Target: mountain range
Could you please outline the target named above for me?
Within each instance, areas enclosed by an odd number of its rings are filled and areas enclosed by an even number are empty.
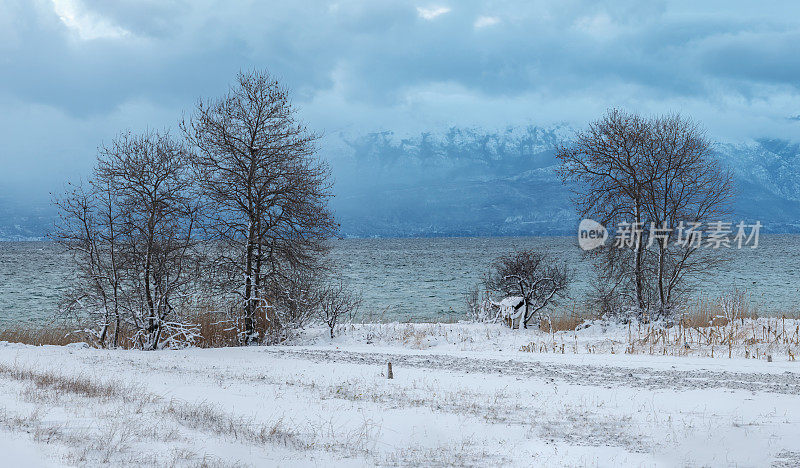
[[[348,237],[510,236],[515,235],[556,235],[574,233],[578,220],[571,202],[571,187],[563,184],[556,173],[557,161],[554,156],[555,145],[571,138],[575,131],[566,126],[543,127],[527,126],[490,131],[474,128],[453,128],[403,137],[391,132],[378,132],[353,136],[341,134],[329,135],[322,142],[320,154],[331,162],[335,196],[331,203],[341,227],[341,236]],[[777,139],[757,139],[744,143],[714,143],[714,155],[734,173],[736,193],[733,220],[761,221],[765,232],[800,232],[800,144]],[[57,214],[52,206],[41,198],[3,195],[0,191],[0,240],[36,239],[47,235]]]
[[[562,183],[556,172],[558,163],[554,155],[556,145],[571,138],[575,131],[565,126],[546,128],[527,126],[489,132],[478,129],[452,128],[440,134],[426,133],[402,139],[389,132],[371,134],[352,139],[342,137],[337,154],[347,156],[335,166],[334,174],[341,175],[333,205],[345,236],[472,236],[572,234],[577,228],[578,219],[571,201],[571,187]],[[765,232],[800,232],[800,145],[783,140],[759,139],[744,143],[714,143],[714,156],[733,172],[736,191],[732,221],[761,221]]]

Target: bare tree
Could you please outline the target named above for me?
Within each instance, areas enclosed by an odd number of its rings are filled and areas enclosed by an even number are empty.
[[[269,342],[279,342],[288,337],[291,330],[304,327],[310,321],[317,316],[323,294],[324,274],[327,270],[325,265],[320,264],[309,268],[294,268],[285,270],[269,276],[263,283],[264,296],[270,298],[269,302],[261,301],[266,322],[265,333],[270,332]]]
[[[156,349],[161,341],[164,329],[177,328],[185,332],[183,325],[169,321],[175,316],[175,304],[191,287],[196,269],[194,250],[198,209],[190,197],[189,161],[185,149],[169,137],[168,133],[148,132],[141,135],[122,133],[111,144],[100,149],[97,168],[86,189],[79,187],[58,202],[62,212],[62,222],[58,237],[72,252],[82,274],[76,288],[71,295],[71,306],[102,317],[98,340],[105,346],[107,339],[107,331],[113,322],[112,346],[118,346],[122,324],[132,328],[134,344],[144,349]]]
[[[164,327],[170,325],[167,318],[174,315],[175,301],[192,286],[193,269],[196,265],[193,257],[199,208],[190,196],[191,183],[188,154],[183,146],[171,139],[168,133],[149,132],[142,135],[122,134],[109,146],[103,149],[97,172],[101,180],[107,180],[122,204],[122,217],[126,230],[122,245],[127,259],[129,288],[125,304],[136,333],[134,338],[143,349],[154,349],[158,346]]]
[[[275,279],[291,269],[312,267],[318,257],[327,251],[326,239],[334,235],[338,228],[326,203],[331,196],[328,167],[315,157],[317,135],[311,132],[298,120],[287,90],[266,72],[239,73],[235,84],[224,97],[199,102],[193,115],[182,123],[183,132],[196,151],[194,160],[201,195],[211,208],[208,230],[222,246],[216,262],[228,269],[225,277],[230,289],[240,300],[243,323],[242,337],[244,342],[257,341],[256,315],[259,310],[268,310],[276,300],[268,294]]]
[[[362,299],[348,288],[344,282],[339,281],[326,285],[321,293],[319,308],[320,317],[329,328],[331,340],[334,338],[335,327],[340,323],[343,318],[347,318],[352,319],[357,312],[361,305]]]
[[[519,296],[524,304],[524,313],[520,322],[525,329],[531,320],[539,317],[539,312],[546,307],[565,295],[570,279],[566,265],[557,263],[545,254],[530,250],[523,250],[501,257],[495,261],[492,270],[486,277],[484,281],[486,289],[507,296]]]
[[[595,250],[592,254],[609,284],[603,286],[605,293],[629,296],[641,316],[653,309],[660,315],[668,315],[686,286],[687,277],[705,269],[719,260],[718,256],[698,252],[697,243],[690,242],[676,243],[676,238],[686,227],[719,219],[728,213],[728,204],[733,192],[731,175],[720,168],[712,156],[710,144],[696,124],[679,116],[648,118],[612,109],[605,117],[593,123],[570,144],[558,148],[556,155],[562,162],[560,173],[564,180],[579,182],[575,200],[580,217],[592,218],[609,227],[628,223],[631,236],[624,249],[608,246]]]
[[[604,118],[590,124],[587,130],[577,135],[573,143],[557,148],[556,155],[562,162],[560,173],[564,180],[577,180],[580,188],[575,200],[580,216],[593,218],[606,226],[623,222],[642,226],[645,212],[643,190],[647,176],[642,170],[647,155],[648,123],[642,117],[613,110]],[[637,304],[640,309],[645,309],[643,271],[644,251],[640,238],[631,249],[633,262],[632,274]]]
[[[122,315],[121,307],[122,277],[126,267],[121,249],[121,237],[125,235],[119,204],[115,193],[105,181],[94,179],[87,183],[73,186],[62,198],[54,200],[60,212],[55,238],[72,254],[78,274],[73,287],[69,289],[64,299],[64,311],[73,314],[76,318],[85,315],[98,325],[98,329],[89,329],[100,347],[118,347]]]
[[[698,251],[699,243],[687,242],[683,245],[676,244],[675,237],[691,225],[700,225],[721,220],[730,213],[730,201],[733,195],[733,185],[731,172],[722,169],[717,161],[713,159],[710,143],[695,123],[679,116],[651,118],[650,150],[645,169],[648,176],[643,192],[646,220],[651,228],[660,229],[659,239],[648,239],[647,244],[655,249],[653,262],[654,294],[660,315],[669,315],[674,303],[676,293],[680,293],[685,277],[705,271],[721,260],[720,256]]]

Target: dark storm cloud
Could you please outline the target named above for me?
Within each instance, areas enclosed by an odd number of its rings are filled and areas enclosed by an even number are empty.
[[[200,96],[219,95],[240,68],[267,67],[295,90],[295,99],[313,125],[327,131],[345,128],[352,132],[444,125],[508,125],[562,121],[580,126],[610,105],[648,112],[680,111],[695,116],[721,137],[754,137],[767,130],[793,139],[800,135],[793,119],[800,106],[800,59],[794,51],[800,35],[800,9],[795,2],[779,2],[769,10],[752,2],[530,1],[467,2],[461,1],[220,2],[200,1],[7,0],[0,5],[0,137],[4,141],[0,162],[10,169],[0,176],[0,183],[18,179],[44,163],[54,170],[80,173],[92,162],[94,147],[121,129],[168,126]]]
[[[789,14],[751,20],[730,14],[720,19],[704,14],[693,17],[690,11],[670,12],[663,3],[638,2],[462,3],[355,2],[290,4],[274,3],[149,2],[84,0],[55,0],[76,12],[78,26],[66,24],[49,2],[15,4],[9,9],[18,46],[6,51],[6,58],[13,65],[0,74],[4,91],[78,115],[112,109],[131,97],[183,100],[229,78],[231,71],[242,67],[269,66],[306,97],[333,87],[335,76],[343,80],[338,84],[346,99],[365,101],[381,106],[400,99],[406,89],[434,82],[450,82],[481,94],[513,96],[539,90],[568,93],[610,84],[637,85],[663,96],[700,95],[717,80],[732,81],[741,91],[762,82],[796,86],[800,59],[792,52],[799,33]],[[419,9],[448,10],[426,19]],[[94,27],[96,38],[74,39]],[[479,27],[481,17],[495,22]]]

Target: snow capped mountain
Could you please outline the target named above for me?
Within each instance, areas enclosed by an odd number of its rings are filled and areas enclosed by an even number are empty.
[[[757,185],[778,196],[795,201],[800,201],[800,144],[787,142],[783,140],[765,139],[759,139],[750,144],[742,145],[719,145],[720,158],[731,166],[741,180]]]
[[[556,164],[552,149],[564,138],[565,128],[544,129],[536,127],[506,129],[491,133],[475,129],[452,128],[440,134],[426,133],[412,137],[400,138],[389,132],[371,134],[346,141],[349,154],[331,157],[337,182],[333,206],[342,225],[342,234],[348,236],[503,235],[550,234],[572,231],[574,214],[569,202],[568,192],[554,172]]]
[[[345,236],[524,235],[572,234],[578,221],[570,200],[570,187],[563,185],[555,172],[557,162],[553,155],[557,144],[568,141],[575,133],[568,127],[543,128],[530,126],[491,131],[471,128],[452,128],[440,133],[428,133],[407,137],[400,137],[390,132],[376,133],[354,138],[339,137],[338,152],[331,155],[337,183],[333,205]],[[734,204],[734,220],[760,220],[770,232],[792,232],[800,230],[800,145],[785,141],[761,139],[745,144],[715,144],[715,150],[720,161],[734,172],[737,194]]]
[[[352,136],[339,134],[327,136],[321,145],[321,155],[331,162],[336,196],[331,204],[341,225],[341,235],[357,237],[386,236],[480,236],[572,234],[578,223],[571,201],[570,187],[563,185],[555,172],[557,165],[553,150],[561,142],[568,142],[575,132],[568,125],[546,128],[529,126],[489,130],[474,128],[456,128],[407,136],[384,132]],[[759,139],[743,144],[719,143],[713,146],[720,161],[734,172],[737,195],[734,204],[734,220],[762,221],[767,232],[800,232],[800,144],[782,140]],[[47,235],[57,213],[49,202],[0,195],[0,239],[8,240],[37,238]]]
[[[759,139],[747,144],[717,144],[717,153],[720,160],[733,171],[735,177],[737,196],[734,202],[735,212],[739,217],[752,220],[759,219],[766,225],[768,230],[775,232],[797,232],[800,228],[800,145],[785,140]]]

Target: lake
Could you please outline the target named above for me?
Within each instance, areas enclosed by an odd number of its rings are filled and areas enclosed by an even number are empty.
[[[590,288],[592,271],[573,237],[508,237],[495,238],[342,239],[334,242],[333,259],[341,265],[342,274],[364,295],[364,309],[377,319],[406,321],[449,321],[464,318],[464,292],[482,276],[496,257],[519,248],[548,250],[553,256],[564,259],[576,273],[576,280],[571,289],[572,298],[579,301]],[[707,272],[699,292],[712,297],[737,287],[748,289],[761,314],[777,314],[800,310],[800,235],[762,235],[759,247],[755,249],[724,249],[733,259],[716,270]],[[69,279],[74,275],[69,258],[58,245],[46,242],[0,242],[0,323],[7,325],[16,323],[45,322],[53,319]]]

